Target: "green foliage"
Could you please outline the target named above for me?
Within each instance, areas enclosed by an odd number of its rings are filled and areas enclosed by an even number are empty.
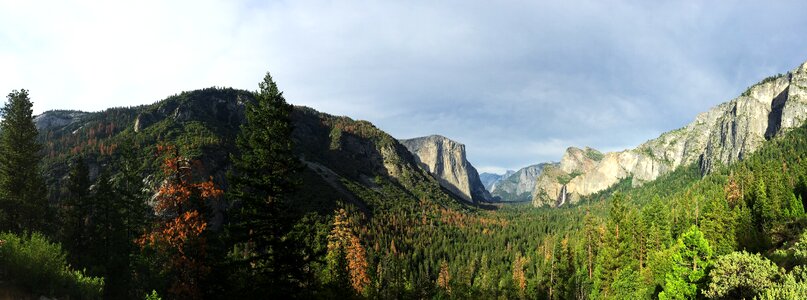
[[[796,299],[807,299],[807,282],[802,278],[797,279],[794,275],[788,274],[783,283],[772,286],[764,290],[753,298],[760,300]]]
[[[790,269],[799,266],[807,265],[807,231],[804,231],[795,242],[789,243],[780,249],[775,250],[770,258],[778,264]]]
[[[52,219],[43,186],[44,181],[39,169],[41,145],[36,140],[38,132],[34,124],[32,114],[32,103],[28,97],[28,93],[25,89],[18,91],[12,91],[7,97],[8,101],[0,111],[2,118],[0,125],[0,230],[7,230],[18,233],[28,230],[43,231],[50,228],[46,227],[45,221]]]
[[[782,271],[772,262],[762,257],[758,254],[751,254],[744,252],[735,252],[719,257],[715,262],[714,267],[710,273],[711,280],[704,294],[709,298],[716,299],[750,299],[759,293],[776,285],[782,275]]]
[[[580,171],[575,171],[569,174],[565,174],[558,177],[558,183],[562,184],[560,185],[565,185],[578,176],[582,174]]]
[[[332,150],[337,150],[341,148],[341,144],[342,130],[338,127],[333,127],[329,136],[330,136],[331,140],[330,147],[328,147]]]
[[[604,158],[604,154],[594,149],[587,148],[584,154],[584,155],[590,159],[591,159],[595,161],[600,161]]]
[[[75,265],[88,266],[89,253],[85,253],[91,233],[85,225],[85,220],[89,217],[91,210],[89,198],[91,182],[89,178],[89,170],[83,158],[78,158],[72,164],[65,189],[62,193],[63,205],[59,213],[61,229],[60,235],[62,243],[67,251],[72,254],[69,260]]]
[[[145,300],[162,300],[162,299],[156,291],[157,290],[151,290],[153,291],[149,294],[147,294],[146,293]]]
[[[10,280],[14,283],[33,292],[47,295],[58,296],[68,295],[84,299],[101,299],[104,287],[104,278],[88,277],[81,271],[71,270],[66,261],[65,254],[59,244],[52,243],[45,237],[38,233],[19,235],[8,233],[0,233],[0,279]]]
[[[304,263],[300,245],[288,235],[299,217],[290,209],[294,204],[288,195],[298,186],[297,175],[301,166],[292,149],[290,114],[293,108],[285,100],[271,76],[267,73],[256,96],[257,103],[246,105],[246,119],[236,140],[238,151],[230,156],[234,167],[228,177],[233,184],[228,194],[235,207],[231,227],[232,243],[241,249],[243,254],[234,256],[235,263],[251,278],[249,285],[234,284],[246,288],[234,293],[242,293],[246,296],[289,294],[298,291],[305,280]]]
[[[621,194],[614,194],[609,210],[607,228],[604,241],[600,248],[594,273],[593,288],[592,294],[594,298],[615,299],[630,298],[631,295],[641,294],[644,288],[638,281],[640,265],[634,254],[642,255],[638,246],[643,241],[637,241],[635,220],[639,219],[635,213],[635,209],[626,203],[627,199]]]
[[[694,299],[705,284],[706,274],[712,263],[711,257],[712,251],[707,240],[704,238],[703,233],[695,226],[693,226],[679,238],[672,254],[673,267],[671,272],[667,273],[665,282],[664,289],[659,295],[659,299]]]
[[[71,250],[70,261],[81,262],[82,246],[93,259],[75,265],[87,267],[89,274],[107,276],[108,298],[120,298],[112,289],[129,290],[125,298],[141,298],[153,290],[163,293],[167,279],[160,261],[107,238],[122,235],[130,242],[150,212],[135,206],[144,202],[142,178],[152,187],[164,178],[151,177],[160,161],[150,153],[157,143],[176,141],[182,154],[212,168],[194,175],[222,181],[230,188],[228,208],[210,212],[214,219],[233,225],[209,233],[211,260],[220,259],[210,274],[226,274],[228,280],[212,277],[203,296],[211,298],[260,296],[267,288],[278,294],[314,298],[514,298],[595,299],[690,298],[702,295],[709,281],[727,288],[734,282],[748,282],[747,275],[732,268],[745,262],[728,259],[738,250],[762,254],[790,272],[759,294],[794,297],[803,281],[801,269],[805,263],[804,208],[801,202],[807,195],[807,130],[801,127],[773,140],[735,165],[718,167],[704,177],[696,164],[681,167],[637,188],[629,177],[605,191],[583,198],[578,204],[556,209],[538,209],[522,205],[503,205],[486,210],[466,205],[447,195],[436,180],[417,166],[413,156],[390,136],[368,122],[324,114],[305,107],[291,108],[268,75],[258,93],[216,88],[180,93],[152,105],[83,115],[78,122],[40,133],[47,155],[45,162],[52,203],[68,204],[73,194],[94,206],[86,215],[86,245],[64,245]],[[368,285],[360,294],[344,287],[347,281],[327,275],[348,267],[339,255],[328,255],[327,241],[333,209],[344,206],[358,227],[354,232],[366,254]],[[73,191],[59,191],[73,179],[70,160],[79,155],[104,174],[91,193],[82,195],[86,182]],[[707,241],[725,274],[708,271]],[[124,227],[101,212],[126,202],[111,212],[122,218]],[[131,149],[134,163],[124,166],[121,150]],[[245,103],[247,120],[243,128],[238,104]],[[307,167],[300,170],[295,158],[301,158]],[[577,173],[560,179],[567,184]],[[586,152],[587,157],[597,160],[600,155]],[[231,177],[223,179],[233,162]]]

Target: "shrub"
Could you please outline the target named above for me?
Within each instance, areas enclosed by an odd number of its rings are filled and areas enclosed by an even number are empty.
[[[162,299],[154,289],[151,294],[146,294],[145,299],[146,300],[162,300]]]
[[[84,272],[70,269],[66,261],[66,255],[59,244],[50,242],[46,237],[38,233],[18,235],[7,233],[0,233],[0,263],[0,278],[4,278],[19,286],[32,292],[52,296],[70,295],[82,299],[96,299],[102,296],[104,283],[103,278],[85,276]]]

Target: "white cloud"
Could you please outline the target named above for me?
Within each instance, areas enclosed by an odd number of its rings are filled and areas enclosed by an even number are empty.
[[[568,145],[617,149],[647,140],[658,133],[684,125],[698,113],[741,92],[744,87],[772,73],[784,71],[807,59],[807,41],[801,38],[807,21],[801,14],[806,9],[801,2],[778,2],[773,4],[678,2],[665,3],[578,1],[571,3],[435,1],[378,2],[372,1],[142,1],[131,3],[111,1],[0,1],[0,93],[22,88],[30,89],[37,113],[50,109],[102,110],[107,107],[150,103],[185,90],[219,85],[254,90],[265,72],[270,70],[291,103],[311,106],[325,112],[369,120],[398,138],[438,133],[466,143],[471,161],[488,169],[514,169],[541,161],[558,160]]]

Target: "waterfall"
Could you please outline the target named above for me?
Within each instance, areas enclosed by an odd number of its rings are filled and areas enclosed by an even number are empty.
[[[560,192],[560,202],[557,206],[559,207],[565,204],[567,196],[567,189],[566,185],[563,185]]]

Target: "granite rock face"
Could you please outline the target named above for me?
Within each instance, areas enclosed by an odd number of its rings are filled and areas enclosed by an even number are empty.
[[[463,199],[470,202],[489,201],[491,198],[481,181],[477,170],[467,161],[466,156],[465,145],[439,135],[431,135],[431,136],[399,140],[416,158],[423,169],[427,171],[439,181],[442,186]]]
[[[65,126],[80,121],[88,113],[78,111],[54,110],[56,111],[48,111],[34,117],[34,121],[36,128],[40,131],[44,131]]]
[[[559,167],[544,171],[537,180],[533,200],[534,206],[556,206],[575,202],[582,196],[604,190],[624,178],[632,175],[632,185],[637,186],[652,180],[681,166],[698,163],[703,174],[709,173],[718,165],[735,163],[757,149],[766,141],[802,124],[807,118],[807,62],[787,73],[769,77],[752,86],[739,97],[718,105],[696,117],[694,121],[682,128],[668,132],[631,150],[603,154],[600,160],[585,156],[589,149],[568,148]]]
[[[543,163],[526,167],[514,172],[510,171],[503,175],[500,180],[492,184],[490,190],[491,196],[500,201],[527,201],[531,200],[536,182],[536,180],[546,166],[554,165],[550,163]]]

